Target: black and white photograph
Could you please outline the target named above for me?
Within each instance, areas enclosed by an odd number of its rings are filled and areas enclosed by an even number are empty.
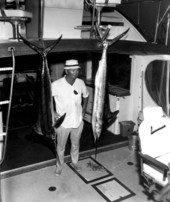
[[[0,0],[0,202],[170,202],[170,0]]]

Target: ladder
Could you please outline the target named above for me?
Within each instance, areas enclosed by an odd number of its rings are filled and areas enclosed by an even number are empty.
[[[0,165],[2,164],[5,157],[7,141],[7,137],[9,124],[9,120],[11,108],[12,97],[13,91],[14,78],[15,72],[15,54],[14,56],[15,49],[14,47],[10,47],[9,46],[8,51],[11,51],[12,59],[12,67],[0,67],[0,73],[3,72],[11,72],[11,82],[10,89],[9,100],[6,100],[0,101]],[[1,109],[3,105],[8,105],[7,115],[6,122],[6,126],[4,130],[3,124],[3,120],[2,111]]]

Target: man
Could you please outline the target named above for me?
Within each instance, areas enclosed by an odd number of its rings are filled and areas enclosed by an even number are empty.
[[[65,72],[65,76],[57,80],[52,83],[52,94],[54,98],[56,111],[54,114],[54,116],[56,119],[66,113],[65,119],[64,120],[60,127],[56,129],[57,143],[57,152],[59,159],[56,163],[56,169],[55,173],[57,177],[61,174],[64,161],[64,157],[65,147],[68,137],[70,134],[71,144],[71,155],[72,165],[76,171],[80,171],[80,167],[77,165],[79,156],[79,143],[84,124],[83,119],[86,110],[88,99],[89,93],[85,84],[84,81],[78,78],[79,71],[80,67],[77,60],[67,60],[64,68]]]

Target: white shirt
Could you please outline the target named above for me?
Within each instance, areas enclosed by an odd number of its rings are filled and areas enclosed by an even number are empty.
[[[66,114],[66,116],[62,124],[63,127],[68,128],[75,128],[79,127],[83,117],[82,116],[82,104],[81,106],[83,96],[85,98],[89,96],[89,93],[85,84],[83,80],[77,78],[74,83],[75,84],[71,85],[66,81],[65,77],[64,77],[57,80],[52,83],[52,96],[54,96],[56,110],[59,115],[62,116],[65,112]],[[75,94],[74,92],[75,91],[79,94]]]

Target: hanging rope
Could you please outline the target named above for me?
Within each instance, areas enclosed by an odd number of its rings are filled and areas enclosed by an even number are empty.
[[[12,71],[11,79],[10,92],[9,102],[7,114],[6,124],[6,128],[5,132],[6,136],[4,142],[3,150],[2,155],[2,159],[0,161],[0,166],[3,163],[5,156],[7,144],[7,138],[8,134],[9,122],[11,107],[11,106],[13,91],[14,78],[15,72],[15,61],[14,48],[10,48],[11,53],[12,57],[12,64],[13,62]]]

